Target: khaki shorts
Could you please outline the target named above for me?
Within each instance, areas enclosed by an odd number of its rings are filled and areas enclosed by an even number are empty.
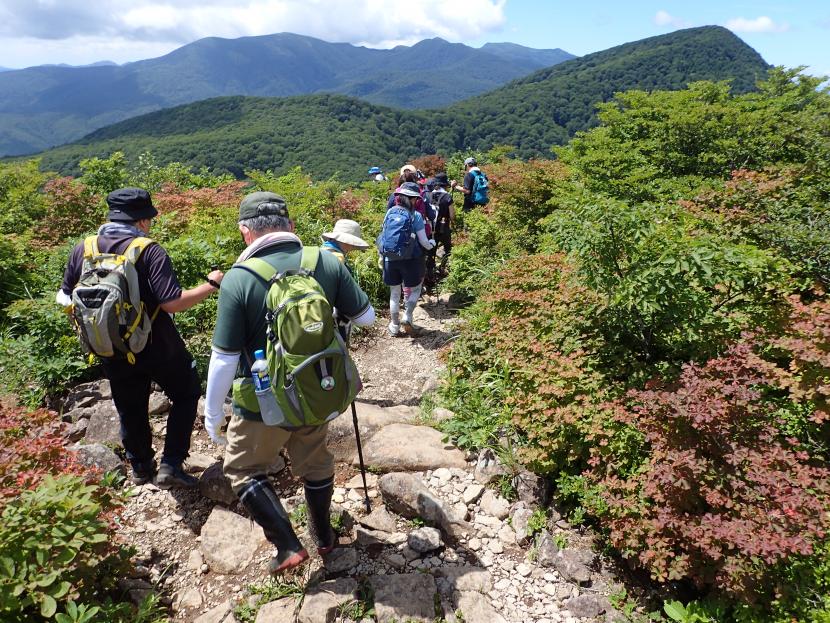
[[[227,432],[227,443],[224,459],[224,472],[230,481],[235,493],[252,477],[265,474],[274,463],[280,450],[285,446],[291,461],[291,469],[295,477],[315,481],[330,478],[334,473],[334,459],[326,444],[328,424],[316,427],[306,427],[295,430],[288,430],[235,416],[231,417]]]

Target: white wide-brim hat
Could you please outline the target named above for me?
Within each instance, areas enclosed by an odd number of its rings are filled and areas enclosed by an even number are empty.
[[[355,221],[347,219],[340,219],[335,224],[331,232],[322,233],[322,238],[326,240],[332,240],[350,245],[358,249],[367,249],[371,246],[362,238],[362,233],[361,226]]]

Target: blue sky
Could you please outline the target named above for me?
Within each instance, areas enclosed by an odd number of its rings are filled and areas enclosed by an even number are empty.
[[[738,2],[703,0],[693,2],[630,0],[625,2],[516,0],[267,0],[96,0],[0,0],[0,66],[15,68],[47,63],[84,64],[104,60],[126,62],[159,56],[196,39],[209,36],[236,37],[289,31],[328,40],[378,47],[408,44],[433,36],[477,46],[489,41],[509,41],[539,48],[558,47],[579,55],[686,27],[712,24],[725,25],[758,51],[768,62],[787,66],[808,65],[810,74],[830,74],[830,0],[815,0]]]

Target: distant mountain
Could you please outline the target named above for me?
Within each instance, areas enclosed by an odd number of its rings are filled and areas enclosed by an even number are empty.
[[[326,92],[353,95],[374,103],[407,108],[436,108],[479,94],[552,64],[575,57],[561,50],[540,50],[504,44],[477,49],[435,38],[385,51],[338,43],[330,43],[304,36],[284,33],[273,35],[235,39],[206,38],[180,48],[164,56],[119,66],[106,62],[84,67],[40,66],[0,73],[0,156],[29,153],[78,138],[100,127],[134,116],[168,107],[224,95],[286,96]]]
[[[175,161],[229,171],[238,176],[253,168],[281,170],[300,165],[318,178],[337,174],[348,179],[361,179],[370,164],[392,169],[413,156],[430,153],[448,153],[469,148],[484,150],[496,144],[515,145],[522,156],[550,156],[550,146],[566,142],[575,132],[595,124],[596,103],[610,99],[615,92],[630,89],[679,89],[696,80],[730,80],[739,93],[750,89],[769,67],[760,56],[731,32],[719,27],[705,27],[681,31],[627,44],[546,69],[494,91],[443,109],[415,111],[380,107],[350,97],[325,95],[284,98],[229,97],[207,100],[130,119],[95,132],[77,142],[43,153],[42,167],[74,174],[79,159],[96,155],[104,157],[119,149],[132,158],[149,149],[160,162]]]

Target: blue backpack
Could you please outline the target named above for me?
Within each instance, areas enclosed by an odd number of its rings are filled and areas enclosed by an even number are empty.
[[[489,201],[489,197],[488,193],[489,189],[489,182],[485,173],[479,170],[470,172],[474,175],[474,181],[472,191],[472,203],[479,205],[486,205]]]
[[[414,214],[401,206],[395,206],[387,210],[381,231],[376,242],[378,250],[381,256],[392,261],[411,259],[414,255],[417,242],[413,229]]]

